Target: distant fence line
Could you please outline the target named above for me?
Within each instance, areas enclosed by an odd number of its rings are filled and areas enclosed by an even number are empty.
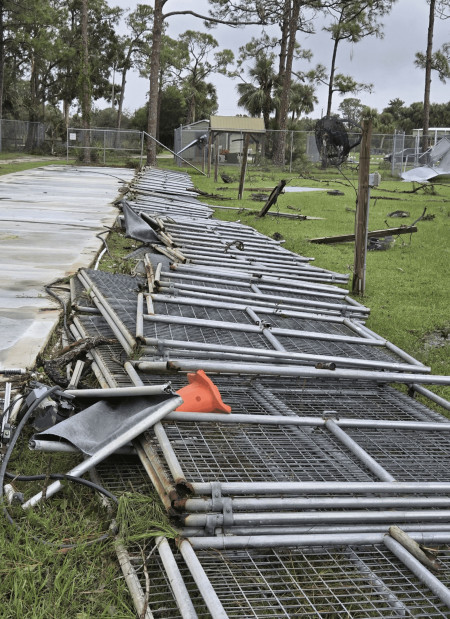
[[[88,130],[77,128],[68,128],[65,142],[57,140],[61,147],[65,148],[67,158],[74,156],[81,159],[83,150],[89,149],[93,162],[106,164],[107,160],[133,160],[136,165],[143,165],[145,155],[145,132],[134,130],[120,130],[113,128],[92,128]],[[391,134],[375,134],[371,138],[371,153],[373,157],[386,158],[393,175],[400,175],[405,168],[419,165],[420,147],[420,139],[419,135]],[[55,140],[47,136],[44,123],[1,119],[0,124],[0,151],[15,152],[31,152],[42,148],[46,142],[54,144]],[[182,158],[174,156],[175,161],[180,167],[191,164],[206,169],[208,154],[208,140],[198,140],[209,132],[207,127],[198,128],[180,127],[174,131],[175,153],[182,151]],[[291,172],[302,165],[305,160],[317,164],[320,160],[313,131],[303,131],[287,130],[285,138],[285,152],[284,165]],[[277,130],[267,130],[264,135],[256,136],[250,141],[248,165],[273,165],[272,155],[278,137],[281,132]],[[241,163],[244,135],[240,132],[220,134],[218,144],[219,165],[231,165]],[[349,162],[357,163],[359,146],[350,152]],[[349,134],[350,142],[354,141],[358,134]]]

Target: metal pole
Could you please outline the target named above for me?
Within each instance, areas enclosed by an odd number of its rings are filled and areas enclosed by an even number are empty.
[[[192,603],[192,601],[170,547],[169,543],[165,537],[156,537],[155,542],[162,561],[174,596],[183,619],[197,619],[197,614]]]
[[[378,478],[383,481],[390,482],[394,482],[395,478],[387,471],[355,441],[335,423],[334,419],[330,419],[325,422],[325,425],[330,432],[344,445]]]
[[[385,494],[448,494],[450,490],[450,482],[348,482],[343,482],[220,482],[220,488],[223,495],[274,494],[278,495],[287,494],[294,495],[313,494],[356,494],[367,493],[384,495]],[[192,484],[195,495],[211,496],[212,492],[212,486],[210,482],[196,482]]]
[[[198,588],[204,600],[213,619],[228,619],[228,615],[223,607],[202,566],[189,541],[185,540],[181,540],[178,545],[181,553]]]
[[[386,533],[349,533],[347,534],[290,535],[281,535],[276,537],[276,546],[281,547],[298,546],[296,547],[359,545],[374,545],[383,543]],[[189,537],[188,539],[193,549],[197,550],[214,548],[219,550],[253,548],[265,548],[273,546],[274,540],[271,536],[253,535],[249,536],[227,536],[205,537]],[[440,544],[448,544],[450,540],[450,532],[444,532],[428,533],[412,532],[408,534],[416,541],[427,545]]]
[[[424,584],[450,609],[450,590],[433,574],[421,563],[414,557],[398,542],[388,535],[384,535],[383,541],[386,546],[408,569],[412,571],[419,580]],[[414,540],[414,535],[410,535]]]
[[[144,386],[135,386],[115,388],[99,389],[66,389],[63,393],[82,398],[99,398],[101,399],[109,397],[122,397],[147,396],[173,393],[171,389],[171,382],[160,385]]]
[[[338,369],[334,370],[318,369],[307,366],[292,366],[286,365],[282,367],[269,364],[247,364],[214,362],[202,361],[201,368],[196,360],[175,359],[173,358],[166,362],[166,369],[173,371],[194,371],[201,369],[208,372],[240,374],[263,374],[279,376],[294,376],[306,378],[323,378],[338,379],[371,380],[381,383],[410,383],[415,381],[426,384],[450,385],[450,376],[428,375],[420,374],[416,375],[397,372],[376,371],[352,369]],[[139,363],[137,368],[146,371],[145,363]],[[269,352],[269,356],[277,356],[284,353]],[[258,349],[257,354],[262,355],[263,351]],[[340,363],[348,359],[340,358]],[[186,346],[192,343],[185,343]]]
[[[115,438],[102,448],[69,471],[68,474],[74,477],[79,477],[120,448],[144,432],[150,427],[159,421],[170,412],[182,404],[183,400],[179,397],[174,397],[162,403],[156,411],[146,417],[120,436]],[[44,496],[44,492],[39,492],[25,503],[21,506],[25,510],[37,504]],[[48,498],[52,496],[63,487],[62,482],[58,481],[50,485],[46,490],[45,497]],[[149,406],[149,410],[153,408]]]

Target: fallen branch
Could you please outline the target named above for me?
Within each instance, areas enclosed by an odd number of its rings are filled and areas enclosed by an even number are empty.
[[[368,238],[379,238],[393,235],[410,234],[417,231],[417,227],[412,225],[410,226],[403,226],[396,228],[389,228],[387,229],[368,232]],[[342,235],[327,237],[318,237],[320,238],[309,239],[309,242],[321,244],[328,244],[355,241],[355,234],[349,234],[347,235]]]

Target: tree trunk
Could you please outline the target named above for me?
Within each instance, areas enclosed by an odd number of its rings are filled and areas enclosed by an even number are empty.
[[[148,115],[147,132],[151,137],[156,137],[158,124],[159,75],[160,59],[163,22],[163,11],[164,0],[155,0],[153,20],[152,43],[152,48],[150,68],[150,86],[148,110]],[[147,138],[147,165],[156,165],[156,144],[153,139]]]
[[[285,0],[283,15],[281,26],[280,52],[279,57],[279,64],[277,80],[280,85],[284,84],[284,80],[286,65],[286,61],[287,47],[289,35],[289,29],[290,5],[290,0]],[[275,111],[275,126],[278,127],[280,114],[279,113],[279,105]]]
[[[280,101],[278,130],[280,130],[277,141],[273,159],[275,165],[284,166],[285,160],[286,129],[287,125],[287,120],[289,108],[289,96],[290,92],[293,58],[295,49],[296,35],[300,10],[301,0],[293,0],[289,23],[289,39],[287,48],[285,72],[282,87],[282,92]]]
[[[434,29],[435,7],[436,0],[430,0],[429,22],[428,26],[427,45],[426,51],[425,74],[424,104],[423,109],[423,132],[422,147],[425,152],[429,146],[429,138],[428,134],[429,130],[430,100],[431,79],[432,59],[433,33]]]
[[[2,150],[2,129],[3,107],[3,95],[4,73],[4,0],[0,0],[0,153]]]
[[[117,122],[117,129],[121,129],[121,124],[123,109],[124,96],[126,83],[126,78],[127,70],[125,66],[122,73],[121,88],[118,105]]]
[[[331,114],[332,101],[333,93],[334,77],[336,65],[337,49],[338,49],[339,39],[340,38],[336,37],[333,48],[332,59],[330,69],[330,73],[328,87],[328,94],[327,109],[326,116],[330,116]]]
[[[91,162],[90,139],[90,124],[91,106],[90,85],[89,62],[88,19],[88,0],[82,0],[81,30],[82,40],[82,57],[81,72],[82,94],[82,121],[84,132],[83,144],[84,146],[83,161],[88,164]]]

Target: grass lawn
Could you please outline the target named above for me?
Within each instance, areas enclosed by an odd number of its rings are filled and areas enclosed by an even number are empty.
[[[367,326],[432,368],[433,374],[450,374],[450,317],[448,311],[450,297],[449,274],[450,252],[450,179],[442,180],[412,193],[417,186],[392,178],[388,170],[379,169],[382,179],[380,187],[371,189],[369,231],[411,224],[423,213],[425,207],[434,218],[417,222],[418,232],[411,235],[397,235],[392,247],[385,251],[368,251],[367,256],[366,289],[364,297],[358,299],[372,309]],[[315,265],[350,275],[350,288],[354,256],[354,243],[323,245],[308,242],[310,238],[354,233],[357,179],[357,171],[348,168],[343,170],[345,177],[335,168],[330,170],[313,169],[309,177],[251,167],[247,175],[245,188],[258,190],[267,187],[269,193],[282,177],[288,181],[288,186],[320,188],[326,191],[283,194],[271,211],[324,218],[319,220],[292,220],[268,216],[261,218],[247,211],[223,210],[219,206],[236,206],[259,211],[263,203],[251,199],[252,191],[244,191],[244,199],[237,201],[239,168],[230,166],[219,169],[237,180],[226,186],[220,178],[217,182],[188,169],[197,189],[232,199],[224,201],[201,197],[203,201],[216,206],[215,217],[226,220],[240,221],[269,236],[278,233],[285,239],[284,247],[305,256],[313,257]],[[450,387],[431,386],[430,389],[450,400]],[[398,210],[409,212],[409,216],[404,218],[387,217],[389,213]],[[327,191],[338,189],[343,195],[329,195]],[[378,171],[379,161],[371,167],[371,172]]]

